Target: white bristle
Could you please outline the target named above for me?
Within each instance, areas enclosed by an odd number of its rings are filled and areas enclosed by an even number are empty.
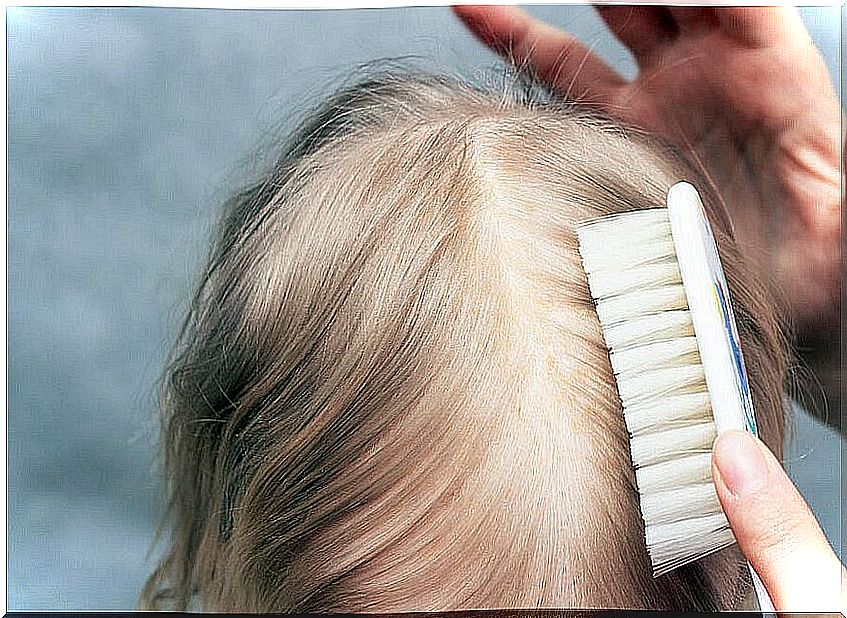
[[[709,415],[710,403],[708,393],[701,392],[670,395],[659,401],[649,401],[645,404],[632,405],[627,408],[625,419],[630,433],[634,436],[652,432],[657,424],[671,424],[701,419]]]
[[[665,428],[663,425],[653,432],[632,437],[630,445],[633,462],[636,468],[646,466],[665,461],[673,457],[680,457],[697,452],[706,452],[710,450],[716,436],[716,429],[713,422],[708,418],[680,427]]]
[[[710,467],[711,461],[711,453],[697,453],[691,455],[640,468],[636,470],[637,483],[640,490],[649,493],[678,487],[687,482],[705,482],[711,479]]]
[[[693,336],[694,332],[690,314],[687,310],[664,311],[662,324],[657,324],[653,315],[647,315],[630,319],[625,322],[604,328],[604,337],[610,348],[620,349],[654,341],[679,337]]]
[[[726,521],[725,515],[721,512],[687,519],[667,524],[650,526],[646,531],[647,546],[650,550],[651,561],[654,565],[654,576],[657,577],[692,561],[691,556],[702,557],[735,543],[735,539]]]
[[[691,512],[704,513],[712,513],[721,511],[713,482],[694,484],[685,484],[663,491],[644,494],[641,498],[641,508],[645,518],[650,520],[651,524],[658,525],[670,523],[689,518]]]
[[[619,380],[616,373],[618,388],[624,407],[625,415],[628,407],[649,405],[663,397],[679,394],[690,394],[706,392],[706,385],[702,370],[697,364],[692,363],[688,365],[670,366],[644,372],[630,379]]]
[[[677,263],[672,262],[655,262],[641,265],[636,268],[630,268],[597,273],[592,277],[592,290],[596,290],[597,296],[601,298],[614,294],[618,296],[628,292],[638,290],[638,282],[647,279],[661,279],[670,281],[675,280],[681,284],[682,282]]]
[[[648,343],[637,346],[629,346],[611,351],[611,362],[616,374],[623,375],[630,373],[640,373],[646,370],[657,369],[673,364],[699,362],[699,356],[696,337],[689,336]]]
[[[655,577],[731,544],[735,541],[717,498],[711,478],[711,448],[717,435],[703,366],[676,255],[667,208],[613,215],[578,227],[579,246],[623,406],[624,419],[631,436],[630,448],[639,491],[647,545]]]
[[[642,287],[631,292],[598,298],[596,306],[597,312],[601,322],[612,325],[630,318],[669,310],[686,309],[687,303],[683,284],[675,284],[647,290]]]

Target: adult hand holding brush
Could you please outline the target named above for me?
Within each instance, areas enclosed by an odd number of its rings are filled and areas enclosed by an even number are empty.
[[[798,347],[824,387],[831,410],[840,410],[840,367],[837,340],[841,309],[840,104],[822,59],[795,9],[788,7],[677,7],[608,5],[595,7],[614,35],[632,52],[640,70],[634,81],[625,80],[576,38],[536,19],[515,6],[457,6],[454,11],[481,40],[519,66],[530,68],[536,77],[558,93],[661,136],[672,143],[712,180],[731,213],[738,241],[784,305],[787,322],[799,337]],[[825,420],[838,425],[832,413]]]
[[[847,572],[827,542],[816,520],[798,491],[773,455],[762,442],[747,432],[727,430],[718,437],[713,448],[713,475],[718,496],[741,549],[762,580],[778,611],[813,612],[831,612],[837,610],[847,615]]]

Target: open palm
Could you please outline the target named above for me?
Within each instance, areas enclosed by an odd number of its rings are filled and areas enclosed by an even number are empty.
[[[515,63],[530,67],[538,78],[569,99],[580,101],[660,135],[678,146],[715,184],[730,211],[740,244],[785,305],[790,321],[800,334],[835,332],[840,320],[840,106],[824,64],[794,8],[692,8],[648,6],[604,6],[596,8],[613,33],[632,51],[640,70],[635,80],[627,81],[572,36],[535,19],[519,8],[506,6],[460,6],[454,11],[479,38]]]

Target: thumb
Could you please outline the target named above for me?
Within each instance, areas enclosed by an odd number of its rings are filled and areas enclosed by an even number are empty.
[[[777,611],[807,612],[812,611],[846,611],[840,590],[847,580],[847,574],[826,539],[809,507],[769,449],[753,435],[742,431],[727,431],[718,436],[713,449],[713,475],[718,496],[742,552],[761,578],[771,597]]]

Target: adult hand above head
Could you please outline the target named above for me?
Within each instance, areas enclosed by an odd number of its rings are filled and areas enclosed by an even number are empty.
[[[727,431],[718,437],[713,448],[713,475],[717,493],[742,552],[759,575],[767,589],[777,611],[798,612],[847,612],[847,573],[828,543],[809,508],[774,456],[762,442],[747,432]]]
[[[577,100],[660,135],[675,144],[711,177],[730,208],[737,235],[763,277],[772,278],[798,334],[835,333],[840,321],[840,130],[841,108],[824,63],[794,8],[615,6],[595,7],[617,38],[632,51],[640,71],[634,80],[628,82],[573,37],[534,18],[515,6],[455,6],[454,11],[479,38],[518,65],[531,67],[536,77],[567,98]]]

